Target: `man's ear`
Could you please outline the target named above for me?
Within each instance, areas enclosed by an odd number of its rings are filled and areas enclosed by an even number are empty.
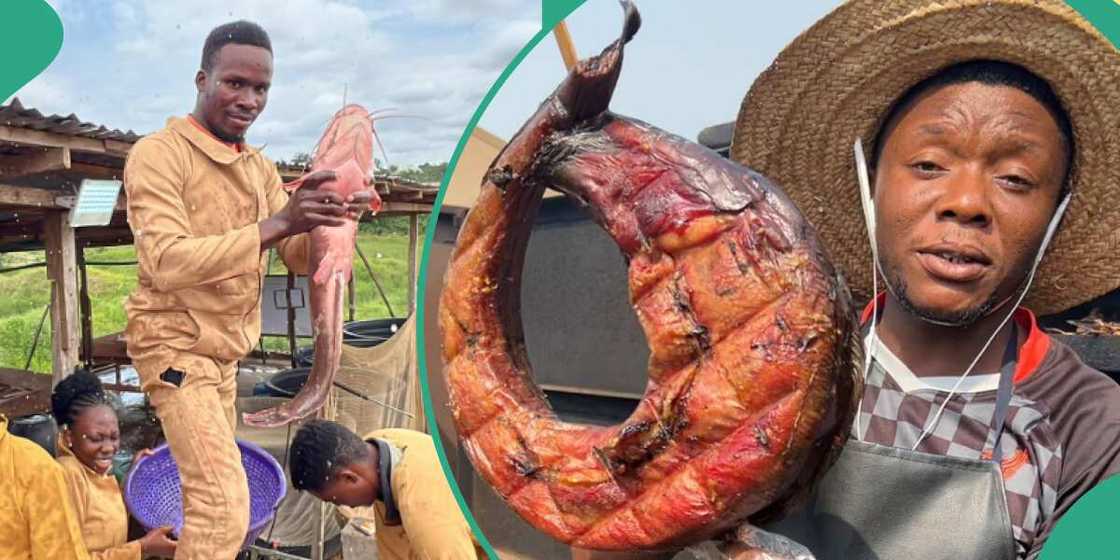
[[[355,484],[361,481],[362,477],[357,473],[348,467],[342,467],[334,476],[334,478],[341,480],[345,483],[351,485]]]
[[[200,94],[204,88],[207,77],[207,75],[205,71],[200,68],[196,74],[195,81],[196,89]]]

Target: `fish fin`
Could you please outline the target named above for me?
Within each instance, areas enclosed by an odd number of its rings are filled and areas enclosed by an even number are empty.
[[[638,31],[641,25],[641,18],[640,14],[631,0],[620,0],[620,4],[624,11],[624,24],[620,39],[624,43],[628,43]]]
[[[641,24],[641,17],[631,0],[620,0],[625,15],[620,37],[605,48],[600,54],[580,61],[569,73],[568,77],[557,89],[554,95],[574,121],[583,121],[607,111],[621,70],[624,47],[636,34]]]
[[[329,278],[334,268],[335,256],[329,253],[323,257],[315,271],[312,279],[315,284],[324,284]]]

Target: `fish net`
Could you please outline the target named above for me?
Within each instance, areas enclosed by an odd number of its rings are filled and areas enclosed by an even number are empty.
[[[404,322],[394,335],[382,344],[367,348],[344,345],[338,374],[332,396],[333,406],[327,411],[336,413],[336,419],[360,435],[382,428],[392,427],[426,431],[426,421],[422,404],[417,362],[415,320],[413,316]]]

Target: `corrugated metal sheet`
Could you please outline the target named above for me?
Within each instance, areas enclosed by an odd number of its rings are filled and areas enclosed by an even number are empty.
[[[83,121],[73,114],[65,116],[55,114],[51,115],[44,115],[34,108],[24,107],[18,98],[13,98],[11,103],[7,105],[0,105],[0,125],[30,129],[64,135],[85,137],[101,140],[113,140],[130,143],[134,143],[143,136],[130,130],[124,131],[117,129],[110,129],[102,125]]]
[[[85,137],[101,140],[114,140],[129,143],[134,143],[143,136],[130,130],[109,129],[103,125],[82,121],[75,115],[44,115],[36,109],[23,106],[18,98],[13,98],[9,105],[0,105],[0,125],[41,131],[64,135]],[[411,195],[416,202],[431,203],[438,191],[438,184],[424,184],[393,176],[379,175],[376,180],[379,191]],[[285,180],[295,179],[305,171],[302,167],[280,165],[279,170]]]

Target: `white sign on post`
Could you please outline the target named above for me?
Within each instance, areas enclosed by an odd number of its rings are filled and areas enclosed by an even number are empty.
[[[120,180],[105,180],[83,179],[80,188],[77,203],[71,212],[70,221],[71,227],[104,226],[110,223],[116,203],[122,184]]]

